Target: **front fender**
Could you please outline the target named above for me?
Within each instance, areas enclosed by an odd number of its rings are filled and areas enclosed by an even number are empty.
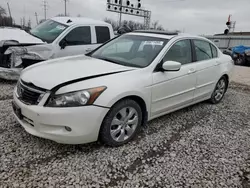
[[[151,90],[148,88],[144,88],[142,91],[134,90],[122,92],[114,94],[115,93],[111,94],[110,92],[105,92],[96,100],[95,105],[103,106],[106,107],[111,108],[114,104],[123,99],[129,97],[135,96],[141,98],[145,103],[147,111],[150,112],[150,108]]]

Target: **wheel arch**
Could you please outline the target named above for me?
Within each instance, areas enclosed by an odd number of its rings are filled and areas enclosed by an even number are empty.
[[[224,77],[226,78],[227,83],[226,87],[226,91],[228,89],[229,81],[229,75],[225,73],[225,74],[222,75],[220,79]]]
[[[142,112],[142,117],[143,117],[142,121],[142,125],[145,126],[148,120],[148,110],[147,105],[144,99],[141,97],[137,95],[128,95],[130,96],[126,96],[121,98],[115,102],[112,106],[121,101],[127,99],[129,99],[133,100],[138,103],[141,108]]]

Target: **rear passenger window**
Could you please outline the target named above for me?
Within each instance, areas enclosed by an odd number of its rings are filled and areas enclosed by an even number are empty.
[[[212,51],[213,58],[217,58],[218,57],[218,53],[217,49],[214,45],[210,44]]]
[[[175,61],[181,63],[182,65],[187,64],[192,62],[192,56],[191,45],[190,40],[181,40],[183,41],[176,42],[170,49],[165,56],[163,60],[166,61]]]
[[[199,40],[194,40],[195,51],[196,53],[197,61],[201,61],[209,59],[212,59],[213,57],[210,45],[211,44],[205,41]]]
[[[95,29],[96,29],[97,43],[104,43],[109,40],[110,40],[110,32],[108,27],[102,26],[96,26]]]

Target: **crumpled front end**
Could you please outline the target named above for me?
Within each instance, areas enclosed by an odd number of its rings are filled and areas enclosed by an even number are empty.
[[[34,45],[30,46],[29,44],[23,44],[25,45],[19,44],[14,44],[12,45],[6,45],[1,47],[0,56],[0,79],[13,80],[18,80],[22,70],[27,67],[36,63],[43,61],[48,59],[40,56],[38,52],[37,54],[34,49],[38,49],[36,47],[40,45]]]
[[[22,55],[27,53],[27,49],[24,47],[9,47],[2,56],[2,59],[0,67],[0,77],[1,79],[12,80],[18,80],[18,79],[23,68],[22,65]]]
[[[20,68],[6,68],[0,67],[0,79],[11,80],[18,80],[20,76],[21,72],[24,69]]]

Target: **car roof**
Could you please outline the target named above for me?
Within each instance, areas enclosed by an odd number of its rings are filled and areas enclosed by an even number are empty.
[[[92,19],[84,17],[55,17],[50,19],[55,21],[69,26],[75,24],[80,24],[95,25],[95,24],[98,25],[104,25],[108,26],[111,25],[103,21]]]
[[[178,35],[178,32],[171,32],[167,31],[155,30],[136,30],[132,32],[137,33],[148,33],[152,34],[150,33],[154,34],[169,35]]]
[[[168,39],[172,39],[173,37],[184,38],[188,38],[203,39],[207,40],[206,38],[199,36],[189,34],[185,33],[170,32],[166,31],[162,31],[148,30],[136,30],[138,31],[134,31],[126,34],[128,34],[144,36],[160,38]]]

